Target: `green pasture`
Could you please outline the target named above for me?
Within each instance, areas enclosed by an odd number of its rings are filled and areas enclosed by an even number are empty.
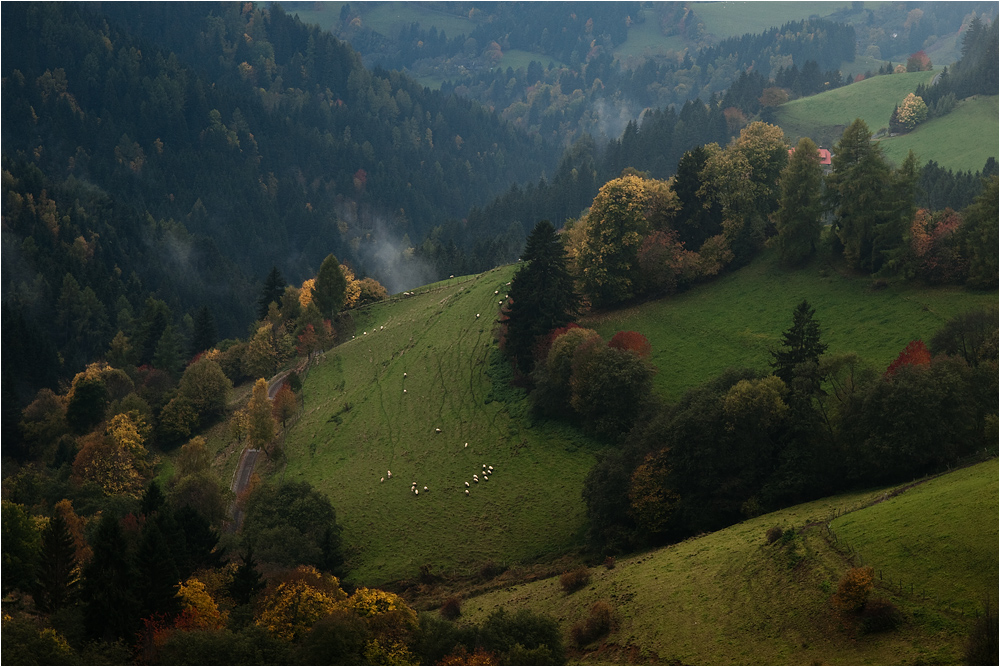
[[[838,140],[847,126],[857,118],[863,119],[873,133],[888,126],[890,117],[895,106],[922,83],[930,83],[936,72],[915,72],[873,77],[869,79],[815,95],[791,101],[777,108],[775,121],[783,130],[789,143],[794,144],[802,137],[810,137],[820,146],[830,147]]]
[[[828,354],[856,352],[862,359],[884,369],[910,341],[920,338],[926,341],[952,316],[973,308],[997,303],[997,292],[978,293],[955,287],[929,288],[902,283],[873,291],[871,278],[849,275],[820,260],[796,272],[781,268],[773,251],[768,251],[751,265],[678,295],[635,306],[590,316],[581,321],[581,325],[595,329],[607,339],[619,330],[634,330],[646,335],[652,346],[652,360],[658,370],[654,382],[657,391],[668,400],[677,400],[687,389],[701,384],[729,367],[769,368],[770,351],[779,345],[782,332],[790,327],[793,308],[805,298],[814,307]]]
[[[900,582],[903,587],[912,586],[916,594],[925,595],[939,601],[941,605],[972,615],[981,609],[983,597],[989,596],[995,605],[999,582],[998,573],[1000,554],[998,547],[998,466],[995,460],[959,470],[917,486],[904,493],[861,511],[840,517],[831,525],[839,538],[847,542],[886,577]]]
[[[883,139],[880,143],[887,157],[898,165],[905,159],[909,150],[913,150],[921,164],[934,159],[941,167],[959,171],[980,171],[989,157],[997,158],[1000,141],[1000,112],[998,108],[998,96],[980,96],[961,101],[954,110],[942,117],[932,119],[920,125],[911,133]]]
[[[469,34],[476,28],[476,23],[468,18],[434,9],[431,3],[417,2],[397,2],[375,3],[355,2],[351,8],[361,13],[362,26],[370,28],[383,35],[394,38],[398,35],[400,29],[412,23],[418,23],[424,31],[436,26],[438,31],[444,30],[448,38],[453,38],[461,34]],[[297,14],[303,22],[315,24],[325,29],[330,29],[338,20],[343,2],[322,2],[320,3],[293,3],[287,10],[289,14]]]
[[[487,375],[498,307],[516,267],[508,266],[473,277],[457,278],[421,288],[411,297],[398,297],[355,313],[356,338],[327,352],[325,360],[307,374],[303,388],[304,412],[286,436],[287,465],[279,476],[286,480],[306,480],[328,495],[337,511],[353,583],[372,585],[416,576],[421,565],[430,565],[434,573],[467,574],[490,560],[502,565],[536,560],[564,553],[581,544],[586,514],[580,492],[583,480],[595,460],[596,447],[572,428],[549,425],[530,426],[523,415],[526,402],[518,396],[506,403],[490,392],[513,393],[499,382],[495,388]],[[483,480],[483,465],[494,466],[494,475]],[[411,482],[418,483],[419,496],[411,492]]]
[[[973,619],[920,595],[899,594],[877,583],[875,595],[891,600],[903,611],[904,625],[896,631],[872,635],[862,634],[855,619],[837,612],[829,601],[841,576],[851,567],[846,557],[832,547],[824,526],[835,514],[861,508],[878,499],[882,491],[837,496],[782,510],[671,546],[618,560],[614,568],[593,567],[591,585],[570,595],[563,592],[557,577],[494,591],[464,601],[462,620],[477,623],[496,607],[525,608],[555,616],[566,633],[599,600],[613,606],[617,628],[598,645],[573,654],[569,661],[587,664],[957,664],[961,658],[964,640]],[[927,492],[952,504],[954,516],[981,517],[993,530],[963,532],[969,542],[955,542],[955,550],[967,544],[977,553],[992,554],[992,592],[996,591],[996,462],[992,460],[967,474],[955,473],[927,483]],[[884,512],[884,518],[870,526],[873,540],[892,541],[916,550],[931,540],[946,541],[959,530],[949,531],[945,521],[919,522],[890,520],[909,512],[900,506],[916,488],[891,501],[846,514],[839,523],[855,517],[864,521],[872,511]],[[940,548],[931,557],[939,579],[953,578],[960,581],[973,576],[962,571],[971,559],[953,559]],[[767,545],[764,532],[772,526],[796,529],[795,540]],[[978,590],[960,590],[953,593],[969,609],[978,601]],[[984,507],[981,498],[991,497],[992,507]],[[918,512],[931,512],[929,502]]]
[[[851,2],[741,2],[726,1],[722,2],[692,2],[693,11],[703,22],[708,33],[720,39],[751,33],[761,33],[770,28],[777,28],[786,23],[805,19],[814,16],[823,17],[851,5]]]
[[[613,54],[618,58],[643,57],[664,54],[668,51],[682,52],[688,45],[687,41],[681,36],[665,36],[661,33],[658,20],[655,11],[648,9],[640,10],[645,18],[643,23],[633,23],[628,29],[626,41],[616,47]]]

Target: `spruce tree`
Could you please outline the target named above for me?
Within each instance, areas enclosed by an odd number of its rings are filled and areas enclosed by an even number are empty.
[[[260,296],[257,303],[257,319],[262,320],[266,318],[270,304],[273,302],[279,304],[286,287],[286,282],[277,267],[273,266],[266,279]]]
[[[800,266],[813,255],[820,237],[822,211],[822,170],[816,144],[809,138],[805,137],[800,140],[781,177],[781,187],[780,206],[776,214],[777,244],[782,262],[789,266]]]
[[[190,349],[190,356],[193,357],[200,353],[210,349],[214,346],[218,339],[218,335],[216,326],[213,315],[207,306],[202,306],[196,313],[194,320],[194,327]]]
[[[56,512],[41,534],[41,552],[36,573],[36,584],[34,592],[34,598],[37,609],[46,613],[54,612],[64,606],[74,595],[78,581],[74,539],[61,512]]]
[[[336,257],[330,253],[324,260],[317,275],[313,290],[313,299],[323,318],[331,318],[339,312],[345,302],[347,283]]]
[[[241,605],[249,604],[254,598],[265,586],[263,578],[257,568],[257,564],[253,556],[253,547],[249,547],[240,556],[240,560],[229,586],[229,592],[235,602]]]
[[[528,237],[522,257],[526,262],[513,277],[509,292],[511,302],[505,314],[506,332],[506,351],[522,372],[530,372],[533,362],[533,351],[538,339],[554,329],[565,326],[573,321],[579,307],[579,299],[575,292],[573,280],[567,269],[565,249],[549,220],[541,220]]]
[[[109,513],[105,513],[100,520],[92,542],[93,556],[85,568],[81,590],[85,611],[84,618],[88,635],[94,639],[112,641],[124,638],[130,640],[137,628],[139,605],[133,588],[137,582],[136,573],[131,561],[126,539],[118,520]]]
[[[771,363],[775,375],[791,387],[793,379],[804,375],[809,376],[814,380],[818,380],[815,369],[818,364],[819,357],[826,351],[827,345],[821,342],[819,324],[814,318],[815,311],[805,299],[794,309],[792,326],[782,334],[781,348],[770,353],[775,360]],[[809,363],[811,368],[800,366]]]

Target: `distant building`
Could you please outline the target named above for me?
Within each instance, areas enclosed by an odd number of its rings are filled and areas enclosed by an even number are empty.
[[[832,154],[830,150],[823,148],[819,148],[817,152],[820,159],[820,163],[823,168],[824,172],[829,171],[832,167]],[[795,147],[788,150],[789,158],[795,153]]]

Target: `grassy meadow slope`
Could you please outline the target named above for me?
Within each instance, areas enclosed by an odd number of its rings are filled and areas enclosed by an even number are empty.
[[[816,2],[804,1],[782,2],[696,2],[692,3],[692,9],[705,25],[706,31],[718,39],[740,36],[747,33],[761,33],[770,28],[777,28],[789,22],[802,20],[815,16],[823,17],[850,6],[851,2]]]
[[[961,101],[954,110],[942,117],[932,119],[918,126],[913,132],[881,140],[881,145],[888,159],[898,165],[905,159],[908,151],[912,149],[921,164],[933,158],[943,169],[980,171],[989,157],[997,158],[1000,141],[1000,110],[998,106],[999,96],[979,96]]]
[[[556,616],[565,631],[584,618],[591,605],[602,600],[614,607],[618,628],[599,645],[571,657],[572,662],[599,664],[842,664],[955,664],[961,660],[963,643],[981,594],[997,591],[997,463],[996,459],[928,481],[888,500],[872,505],[884,495],[883,491],[841,495],[782,510],[664,548],[619,560],[613,569],[593,568],[591,585],[575,593],[564,594],[557,577],[495,591],[464,601],[462,618],[475,623],[498,606],[530,609]],[[862,548],[866,563],[878,568],[900,565],[900,575],[927,582],[928,594],[901,592],[877,582],[875,595],[891,600],[903,611],[905,621],[898,631],[864,636],[853,619],[839,616],[829,599],[843,573],[851,566],[845,554],[835,550],[824,526],[835,514],[848,512],[834,523],[842,540],[850,525],[858,526],[871,545],[888,544],[897,552],[920,550],[927,544],[969,546],[992,563],[982,574],[964,572],[971,560],[955,558],[941,545],[925,561],[899,561],[899,556]],[[933,598],[931,582],[974,578],[969,587],[954,589],[955,605],[943,605]],[[767,545],[764,532],[772,526],[796,529],[795,540]],[[946,518],[958,518],[959,524],[925,520],[929,505],[947,503]],[[993,530],[976,530],[968,518],[985,515]]]
[[[975,307],[997,304],[997,292],[975,293],[956,287],[929,288],[897,283],[881,290],[873,290],[870,278],[843,275],[819,260],[800,270],[790,272],[779,265],[774,251],[767,251],[749,266],[675,296],[586,318],[581,324],[595,329],[606,338],[621,330],[634,330],[646,335],[652,346],[652,360],[658,370],[654,383],[661,396],[677,400],[684,391],[713,377],[732,365],[766,369],[771,359],[769,351],[779,345],[781,333],[791,325],[792,310],[805,298],[815,309],[824,342],[829,343],[828,355],[855,351],[862,359],[885,368],[911,340],[921,338],[925,341],[952,316]]]
[[[594,462],[595,447],[573,429],[546,424],[528,428],[521,416],[524,400],[507,403],[493,400],[488,370],[498,303],[516,268],[510,265],[478,276],[451,280],[422,288],[417,295],[378,304],[355,313],[357,338],[329,351],[325,360],[310,371],[304,383],[304,413],[287,435],[285,480],[307,480],[330,497],[344,531],[351,582],[373,584],[415,576],[422,564],[432,564],[433,571],[463,574],[491,559],[502,565],[564,552],[580,544],[585,518],[580,491],[583,479]],[[483,464],[495,466],[495,475],[476,484],[471,475],[481,475]],[[417,496],[409,490],[415,480],[421,495]],[[465,481],[472,485],[470,497],[465,495]],[[389,469],[394,477],[379,482]]]
[[[829,91],[791,101],[777,108],[774,122],[784,130],[787,140],[793,145],[802,137],[810,137],[820,146],[830,147],[838,140],[846,127],[857,118],[863,119],[873,133],[887,126],[894,107],[922,83],[930,83],[936,72],[916,72],[878,76]]]

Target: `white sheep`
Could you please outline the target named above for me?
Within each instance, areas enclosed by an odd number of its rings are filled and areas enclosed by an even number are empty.
[[[468,446],[468,442],[466,442],[464,446],[464,448],[467,448]]]
[[[405,378],[407,377],[407,373],[405,372],[404,371],[403,377]]]
[[[392,474],[391,471],[387,470],[387,477],[391,479],[392,478]]]
[[[480,314],[477,313],[476,316],[477,320],[480,316]]]
[[[440,428],[436,428],[435,431],[436,433],[440,433],[442,432]]]
[[[426,486],[424,486],[423,489],[426,493],[428,491],[428,487]]]
[[[489,477],[488,476],[484,476],[484,481],[488,481]]]
[[[408,392],[407,391],[406,389],[403,389],[403,392],[404,394]]]
[[[465,493],[468,497],[470,495],[470,491],[467,489],[466,489]]]
[[[385,477],[381,477],[383,478],[380,478],[380,483],[384,483],[385,479]]]
[[[479,482],[478,478],[474,478],[474,482],[476,483],[480,483]]]
[[[499,293],[499,291],[497,290],[493,293],[495,293],[495,295]]]
[[[466,481],[465,484],[466,487],[468,488],[470,485],[468,481]]]
[[[488,468],[492,473],[493,469],[493,466],[488,466]]]
[[[413,489],[415,495],[419,495],[419,490],[415,489]]]

